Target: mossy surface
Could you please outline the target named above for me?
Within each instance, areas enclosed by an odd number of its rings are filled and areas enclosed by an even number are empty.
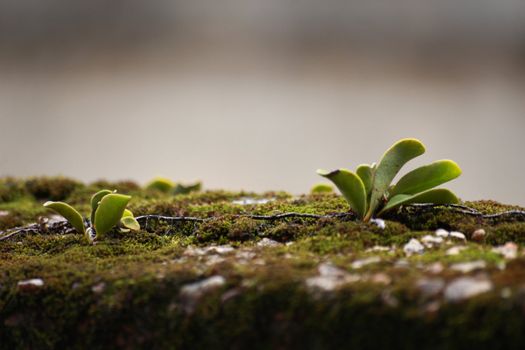
[[[205,349],[352,349],[383,348],[420,349],[523,348],[525,344],[525,256],[521,253],[525,240],[525,222],[518,220],[486,220],[439,208],[419,214],[404,210],[388,215],[384,229],[373,223],[363,223],[340,217],[312,218],[297,217],[277,220],[255,219],[246,215],[271,215],[288,212],[327,215],[346,212],[346,201],[333,193],[295,197],[285,193],[238,193],[215,191],[175,196],[142,190],[131,182],[114,184],[102,182],[89,185],[75,183],[72,190],[63,191],[63,179],[47,179],[46,184],[57,182],[62,191],[48,191],[47,196],[59,194],[80,208],[83,215],[89,215],[88,196],[101,187],[112,188],[134,195],[129,208],[137,215],[189,216],[209,219],[203,223],[183,222],[176,223],[152,221],[138,233],[112,233],[92,246],[77,234],[27,234],[0,241],[0,349],[93,349],[136,348]],[[9,187],[0,187],[0,231],[38,221],[53,215],[40,205],[47,199],[30,193],[22,180],[9,179]],[[407,254],[403,248],[412,238],[422,242],[440,228],[464,233],[467,239],[446,238],[440,243],[428,244],[421,254]],[[485,283],[485,291],[453,299],[453,284],[465,278]],[[465,204],[487,214],[522,208],[484,201]],[[515,256],[504,255],[499,247],[507,242],[517,243]],[[474,231],[484,229],[485,235],[474,240]],[[36,284],[23,284],[31,279],[40,279]]]

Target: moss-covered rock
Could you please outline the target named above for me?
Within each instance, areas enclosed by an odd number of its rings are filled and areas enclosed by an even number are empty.
[[[518,215],[492,218],[482,215],[522,209],[493,202],[466,203],[481,214],[472,215],[453,208],[403,208],[385,218],[385,223],[362,223],[353,220],[351,215],[339,215],[347,210],[344,200],[333,194],[319,194],[297,197],[284,193],[253,194],[216,191],[177,196],[145,192],[134,186],[126,187],[134,196],[129,206],[136,215],[190,216],[196,220],[142,219],[142,230],[137,233],[113,233],[91,246],[78,234],[52,233],[46,229],[46,220],[40,219],[51,215],[32,196],[22,195],[0,204],[0,231],[40,221],[41,229],[16,235],[0,241],[0,349],[90,348],[255,349],[356,349],[379,348],[420,349],[522,348],[525,344],[525,255],[525,217]],[[87,187],[81,185],[69,192],[60,192],[78,205],[85,216],[89,214],[88,195],[80,195]],[[277,218],[271,215],[289,212],[314,215],[295,215]],[[473,232],[483,229],[483,237],[473,240]]]

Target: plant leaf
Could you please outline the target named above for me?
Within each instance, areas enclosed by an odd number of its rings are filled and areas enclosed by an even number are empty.
[[[135,231],[139,231],[140,229],[140,225],[136,219],[134,217],[130,216],[124,216],[126,217],[122,217],[120,221],[122,226],[128,229]]]
[[[408,173],[400,179],[398,183],[393,188],[389,195],[393,196],[400,194],[417,194],[435,187],[452,180],[460,176],[462,172],[458,164],[451,160],[440,160],[425,166],[420,167]]]
[[[202,187],[202,183],[199,181],[189,185],[177,184],[173,190],[173,195],[188,194],[193,192],[197,192],[201,191]]]
[[[407,204],[418,203],[446,204],[455,204],[459,203],[459,199],[457,197],[454,193],[447,189],[433,189],[427,191],[412,195],[408,194],[400,194],[392,197],[381,211],[379,215],[387,211],[395,208],[401,205]]]
[[[358,166],[356,170],[356,174],[359,176],[363,183],[367,194],[367,196],[370,192],[372,187],[373,175],[373,169],[371,165],[365,164],[363,164]]]
[[[133,213],[130,210],[126,209],[125,209],[123,213],[122,218],[127,217],[134,217]]]
[[[83,219],[80,213],[68,204],[63,202],[55,202],[49,201],[44,204],[44,207],[49,208],[55,211],[65,218],[79,233],[85,234],[85,228],[84,224]]]
[[[91,198],[91,214],[90,218],[91,222],[91,225],[94,225],[96,211],[102,198],[109,194],[114,193],[111,191],[106,189],[98,192],[94,194]]]
[[[123,215],[125,209],[131,197],[125,195],[112,193],[103,197],[96,211],[94,224],[97,235],[97,237],[101,236],[108,232],[119,222]]]
[[[146,187],[146,189],[150,190],[154,190],[166,193],[170,192],[175,186],[175,185],[170,179],[161,177],[155,177]]]
[[[385,152],[374,173],[369,210],[364,219],[367,222],[372,216],[379,205],[382,198],[396,175],[405,164],[412,159],[421,155],[425,152],[425,147],[418,139],[401,139]]]
[[[322,176],[329,179],[335,184],[354,212],[361,218],[363,217],[366,211],[367,196],[363,182],[357,175],[346,169],[341,169],[330,172],[323,170],[318,170],[317,173]]]
[[[330,184],[322,183],[318,183],[311,188],[310,193],[313,194],[333,193],[334,191],[333,186]]]

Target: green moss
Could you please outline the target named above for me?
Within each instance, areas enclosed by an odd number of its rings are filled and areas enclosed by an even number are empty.
[[[26,180],[25,185],[26,189],[30,195],[34,196],[38,200],[44,200],[61,201],[66,199],[76,189],[85,185],[75,180],[64,177],[34,177]]]
[[[486,230],[487,234],[485,239],[487,244],[499,245],[503,244],[507,242],[514,242],[522,244],[525,244],[525,222],[514,222],[512,223],[503,223],[488,227]]]
[[[523,348],[525,323],[522,286],[525,282],[525,258],[520,255],[514,260],[507,260],[493,251],[493,247],[511,241],[524,248],[525,222],[484,220],[441,209],[415,213],[405,208],[388,216],[385,228],[341,218],[290,218],[279,220],[258,220],[244,215],[249,214],[269,215],[286,212],[321,214],[343,213],[348,209],[344,200],[333,194],[293,197],[284,193],[258,194],[216,191],[177,196],[147,193],[132,186],[127,189],[134,192],[131,208],[135,214],[190,215],[208,219],[203,223],[149,221],[138,234],[113,232],[95,245],[88,245],[80,234],[21,234],[0,244],[0,349],[27,348],[175,348],[254,349],[297,348],[317,349],[366,348],[418,349]],[[488,268],[464,274],[474,277],[489,278],[494,286],[490,292],[457,303],[447,302],[442,292],[431,296],[423,294],[417,284],[422,279],[441,279],[446,284],[464,275],[449,268],[453,263],[484,260]],[[448,244],[426,249],[424,254],[407,257],[402,248],[410,239],[432,234],[438,228],[461,230],[469,238],[474,229],[483,228],[487,233],[484,242],[451,242],[467,247],[457,255],[447,255]],[[38,201],[25,194],[0,204],[0,209],[9,213],[0,217],[1,230],[37,221],[39,216],[49,215]],[[351,281],[328,291],[309,287],[307,281],[319,275],[319,265],[331,263],[350,276]],[[87,214],[93,186],[76,186],[67,196]],[[197,283],[213,276],[222,276],[225,283],[196,294],[187,293]],[[484,201],[466,204],[486,213],[500,212],[514,207]],[[232,202],[246,197],[272,199],[267,204],[241,205]],[[44,287],[20,287],[17,282],[41,277]],[[267,248],[258,244],[264,237],[279,242]],[[438,261],[445,267],[442,272],[430,272],[430,267]],[[213,247],[224,244],[233,248],[220,251]],[[354,263],[375,258],[363,266]],[[381,251],[370,250],[379,245]]]
[[[22,181],[11,177],[7,177],[5,178],[0,178],[0,203],[10,202],[19,199],[27,194],[24,185]]]

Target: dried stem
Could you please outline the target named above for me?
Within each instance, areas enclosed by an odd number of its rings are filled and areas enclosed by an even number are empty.
[[[473,208],[460,205],[411,204],[413,205],[405,206],[406,210],[412,208],[418,210],[442,209],[465,215],[472,216],[487,220],[509,219],[525,221],[525,211],[517,210],[507,211],[495,214],[484,214]],[[48,224],[33,224],[23,227],[19,227],[0,232],[0,242],[18,235],[43,233],[52,234],[64,234],[77,232],[65,221],[61,221]],[[356,216],[352,212],[338,213],[323,215],[303,213],[290,212],[273,215],[263,215],[245,214],[233,215],[232,218],[247,218],[255,220],[275,221],[293,218],[316,219],[340,219],[355,220]],[[147,230],[150,221],[160,222],[163,221],[168,222],[173,226],[176,222],[197,224],[220,218],[220,217],[200,218],[196,217],[182,216],[144,215],[136,217],[137,221]],[[89,224],[88,219],[85,223]]]

